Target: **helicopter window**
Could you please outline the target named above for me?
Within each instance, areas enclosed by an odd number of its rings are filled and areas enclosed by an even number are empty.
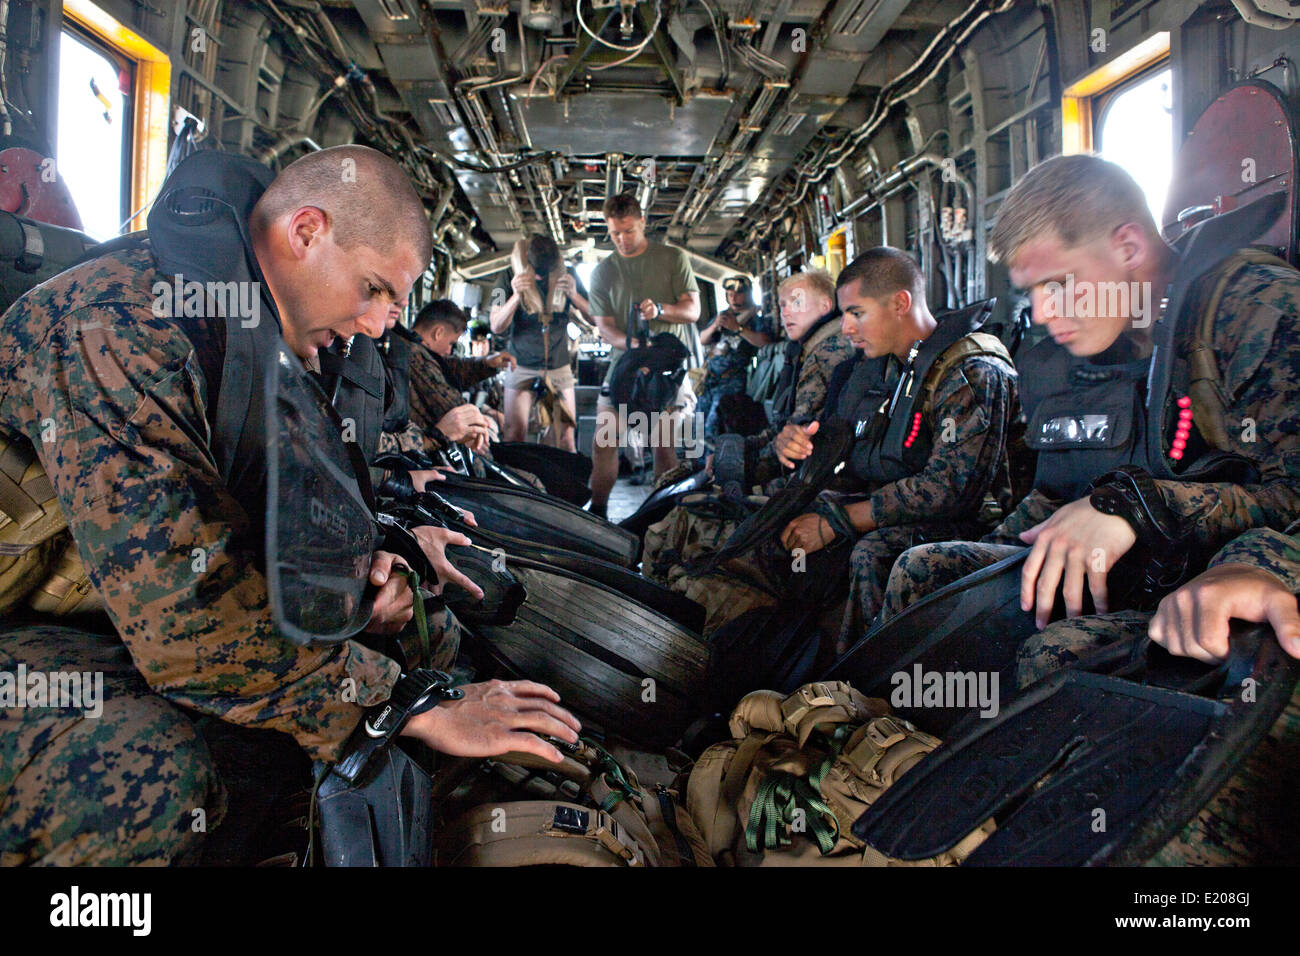
[[[68,29],[61,36],[59,67],[58,131],[56,154],[58,173],[63,176],[80,213],[86,233],[97,239],[107,239],[118,234],[120,224],[129,215],[133,71],[129,62],[115,56],[81,34]]]
[[[1172,71],[1166,66],[1137,77],[1107,94],[1097,114],[1096,141],[1098,154],[1126,169],[1142,188],[1156,221],[1160,219],[1172,172],[1173,154]]]

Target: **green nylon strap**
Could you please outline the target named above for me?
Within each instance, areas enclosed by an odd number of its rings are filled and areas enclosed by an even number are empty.
[[[809,784],[820,794],[821,782],[829,771],[841,752],[845,744],[856,728],[853,724],[842,724],[827,738],[820,734],[816,735],[825,738],[829,751],[827,757],[809,776]]]
[[[745,832],[746,847],[751,852],[760,852],[760,830],[762,830],[762,849],[772,849],[792,843],[785,830],[794,822],[796,810],[803,810],[810,835],[815,839],[823,856],[830,853],[838,839],[838,824],[830,808],[808,781],[787,772],[776,772],[768,775],[760,785],[751,809]]]
[[[422,656],[421,665],[425,667],[433,667],[432,660],[428,626],[425,606],[423,597],[419,591],[420,579],[418,572],[404,565],[395,565],[394,572],[405,576],[413,593],[413,606],[414,620],[420,641]]]
[[[599,759],[597,766],[605,783],[611,791],[601,802],[602,811],[607,812],[624,800],[633,800],[638,794],[638,787],[629,780],[629,773],[613,755],[593,741],[584,739],[585,743],[598,753]]]

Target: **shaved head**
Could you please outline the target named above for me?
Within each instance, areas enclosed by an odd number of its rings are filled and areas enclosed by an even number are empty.
[[[326,213],[336,244],[347,251],[361,245],[385,256],[401,246],[410,248],[425,265],[432,256],[432,238],[423,203],[402,168],[390,158],[373,149],[355,145],[343,145],[310,153],[283,169],[254,207],[250,224],[255,233],[265,233],[278,219],[308,205]]]

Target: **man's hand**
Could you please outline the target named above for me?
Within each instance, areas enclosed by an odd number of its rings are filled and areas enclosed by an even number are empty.
[[[394,567],[406,567],[397,555],[384,551],[375,551],[372,559],[369,582],[381,588],[375,597],[371,617],[365,631],[372,634],[397,634],[412,619],[414,594],[405,575],[394,573]]]
[[[806,555],[814,553],[829,544],[836,536],[828,522],[820,515],[811,513],[801,515],[791,520],[782,532],[780,539],[783,546],[792,553],[795,548],[801,548]]]
[[[441,595],[447,583],[459,585],[477,600],[482,598],[484,593],[480,587],[452,565],[445,552],[445,548],[449,545],[467,546],[472,542],[465,535],[444,528],[433,526],[419,526],[411,529],[412,534],[416,537],[437,576],[437,583],[427,582],[434,594]]]
[[[559,695],[547,686],[529,681],[492,681],[462,686],[464,697],[459,700],[442,702],[431,710],[411,717],[401,734],[416,737],[432,748],[446,754],[465,757],[493,757],[513,751],[532,753],[556,763],[563,759],[561,751],[537,736],[543,734],[576,744],[581,725],[577,718],[559,705]]]
[[[555,290],[563,292],[566,296],[571,298],[576,295],[576,284],[572,276],[565,272],[555,283]]]
[[[494,352],[483,358],[484,365],[496,369],[501,369],[503,366],[511,370],[515,368],[517,364],[516,358],[508,352]]]
[[[1115,563],[1136,544],[1136,535],[1129,523],[1120,517],[1102,514],[1085,498],[1064,505],[1045,521],[1020,534],[1021,540],[1033,547],[1022,570],[1021,606],[1024,611],[1035,609],[1036,625],[1041,629],[1049,623],[1057,588],[1064,578],[1064,598],[1068,618],[1081,615],[1085,578],[1098,614],[1108,613],[1106,576]]]
[[[448,440],[473,445],[486,440],[488,431],[488,424],[486,419],[475,405],[467,403],[449,410],[438,422],[436,427]]]
[[[1163,599],[1149,625],[1150,639],[1176,655],[1192,657],[1205,662],[1216,662],[1226,657],[1229,650],[1229,619],[1236,618],[1252,622],[1271,624],[1283,650],[1294,657],[1300,657],[1300,613],[1296,598],[1278,578],[1266,571],[1244,563],[1226,563],[1209,569]]]
[[[718,314],[717,323],[725,330],[731,332],[736,332],[740,330],[741,326],[736,317],[729,312],[724,312]]]
[[[653,320],[659,316],[660,312],[660,308],[654,300],[648,298],[638,303],[638,308],[643,319],[647,321]]]
[[[787,468],[795,468],[797,462],[809,457],[813,450],[812,436],[816,434],[819,428],[819,422],[815,421],[807,425],[786,424],[773,441],[773,447],[779,461]]]
[[[527,290],[536,288],[536,283],[534,275],[530,271],[522,274],[513,276],[511,280],[511,287],[514,292],[522,296]]]
[[[446,481],[441,469],[436,468],[428,470],[412,470],[408,472],[410,476],[413,488],[416,492],[424,492],[430,482]]]

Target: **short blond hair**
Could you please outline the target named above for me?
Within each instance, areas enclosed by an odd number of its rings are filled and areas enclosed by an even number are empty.
[[[1106,236],[1127,223],[1136,223],[1152,237],[1160,237],[1144,194],[1131,175],[1118,165],[1092,154],[1054,156],[1031,169],[1010,191],[999,208],[988,244],[988,259],[994,263],[1009,261],[1027,241],[1053,232],[1067,248]]]
[[[778,298],[791,286],[803,282],[811,291],[824,296],[834,305],[836,300],[835,291],[835,283],[828,272],[822,269],[808,269],[792,274],[780,282],[777,289]]]

